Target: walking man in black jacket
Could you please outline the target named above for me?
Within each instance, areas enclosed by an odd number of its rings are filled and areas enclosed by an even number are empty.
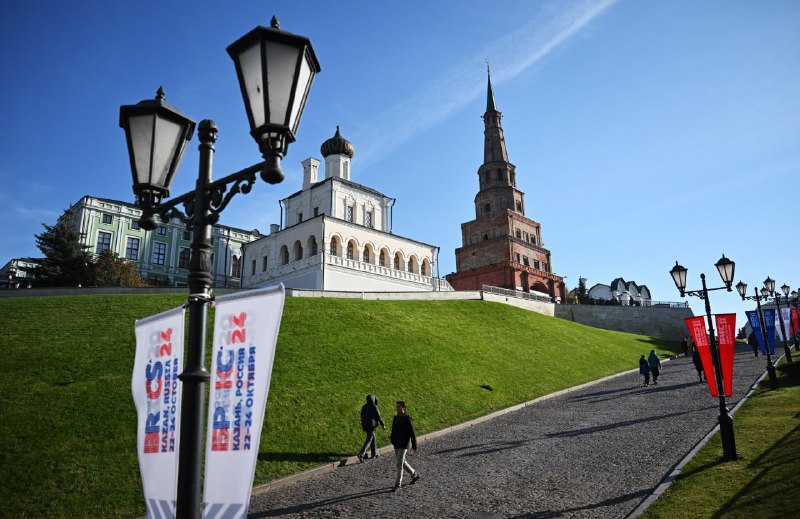
[[[363,431],[366,433],[366,440],[358,455],[359,461],[363,463],[366,456],[367,449],[369,446],[373,458],[377,458],[375,431],[379,424],[385,431],[385,425],[380,415],[378,408],[378,401],[376,395],[371,394],[366,396],[366,402],[361,410],[361,422]]]
[[[395,485],[392,491],[397,491],[402,487],[403,471],[408,472],[411,477],[410,485],[416,483],[420,478],[419,474],[406,460],[406,455],[409,448],[416,452],[417,448],[416,436],[412,419],[406,412],[406,407],[404,401],[398,401],[396,405],[397,414],[393,420],[392,429],[390,439],[394,447],[397,465],[397,473]]]

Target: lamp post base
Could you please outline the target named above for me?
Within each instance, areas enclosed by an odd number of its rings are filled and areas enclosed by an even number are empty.
[[[726,412],[720,414],[719,419],[720,431],[723,448],[723,455],[726,460],[730,461],[734,461],[738,459],[735,442],[732,417]]]
[[[776,371],[774,366],[770,360],[767,365],[767,372],[771,389],[777,389],[777,380]]]
[[[784,346],[784,350],[786,358],[788,363],[792,363],[793,361],[792,357],[791,350],[787,344],[785,342]]]

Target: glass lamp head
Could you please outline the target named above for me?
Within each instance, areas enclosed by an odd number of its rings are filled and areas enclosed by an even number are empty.
[[[133,181],[133,188],[138,206],[148,208],[159,204],[163,197],[169,196],[169,190],[187,144],[191,138],[195,127],[195,122],[181,114],[175,107],[165,101],[164,90],[160,86],[155,99],[141,101],[135,105],[120,106],[120,127],[125,130]]]

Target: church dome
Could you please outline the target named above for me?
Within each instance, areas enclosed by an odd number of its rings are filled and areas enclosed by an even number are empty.
[[[324,158],[330,155],[338,154],[345,155],[352,159],[354,155],[354,148],[351,142],[341,136],[338,124],[334,136],[324,142],[321,146],[321,152]]]

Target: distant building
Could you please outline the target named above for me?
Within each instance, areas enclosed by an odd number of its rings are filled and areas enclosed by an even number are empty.
[[[594,285],[588,292],[588,296],[594,300],[603,301],[615,302],[624,306],[636,305],[639,306],[647,306],[651,303],[652,299],[651,293],[646,285],[638,285],[633,281],[627,282],[621,277],[613,280],[610,285],[598,284]]]
[[[342,137],[338,126],[335,135],[320,146],[325,163],[325,178],[318,181],[319,159],[309,158],[302,162],[304,170],[302,189],[280,201],[284,226],[273,224],[269,234],[244,245],[243,287],[258,287],[281,282],[290,288],[343,291],[418,291],[453,290],[445,281],[434,276],[437,246],[392,234],[394,198],[350,180],[350,167],[354,152],[353,144]]]
[[[7,289],[30,288],[33,279],[31,271],[38,265],[37,260],[32,258],[18,258],[8,261],[0,270],[0,286]]]
[[[483,117],[485,126],[484,153],[484,162],[478,170],[479,190],[474,200],[476,219],[462,224],[462,247],[456,249],[456,272],[448,275],[447,279],[456,290],[480,290],[483,284],[538,294],[557,302],[565,300],[566,292],[563,278],[552,272],[551,252],[543,246],[541,224],[525,216],[524,193],[517,188],[515,166],[509,162],[501,121],[501,114],[496,107],[491,81],[489,76],[487,91],[487,107]]]
[[[109,251],[136,263],[137,268],[145,279],[158,284],[172,286],[188,286],[191,234],[183,223],[177,220],[160,225],[157,229],[149,232],[140,228],[138,221],[142,210],[130,203],[86,195],[73,206],[74,222],[81,235],[83,243],[89,247],[89,252],[96,254]],[[249,231],[221,225],[214,225],[212,229],[212,287],[239,287],[242,267],[242,246],[260,236],[257,230]]]

